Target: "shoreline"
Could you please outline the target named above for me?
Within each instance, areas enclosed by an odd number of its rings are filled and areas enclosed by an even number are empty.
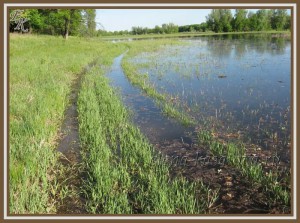
[[[103,36],[97,37],[104,40],[110,40],[129,39],[140,39],[159,38],[164,38],[183,37],[190,37],[205,36],[224,35],[229,35],[248,34],[282,34],[290,36],[292,32],[288,31],[279,31],[273,30],[275,31],[259,31],[239,32],[224,32],[218,33],[212,32],[190,33],[186,32],[182,33],[162,34],[153,34],[133,35],[126,35],[120,36],[116,35],[112,36]]]

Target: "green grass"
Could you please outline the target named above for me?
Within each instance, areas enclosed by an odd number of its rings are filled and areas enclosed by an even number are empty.
[[[271,171],[266,173],[263,169],[262,165],[259,163],[252,162],[246,159],[246,151],[245,147],[241,144],[233,143],[234,142],[224,144],[220,142],[216,139],[212,137],[211,132],[203,130],[198,133],[198,139],[200,144],[206,146],[211,150],[214,155],[219,156],[225,156],[229,164],[236,168],[240,170],[241,174],[254,183],[257,183],[263,186],[265,192],[269,194],[269,198],[271,202],[269,205],[279,203],[290,207],[291,198],[289,189],[281,185],[279,182],[277,174]]]
[[[113,214],[189,214],[204,213],[217,199],[217,192],[211,190],[200,182],[189,182],[181,177],[171,179],[169,171],[169,167],[161,155],[157,155],[158,152],[154,150],[145,137],[140,133],[139,129],[130,123],[128,111],[124,107],[113,89],[109,86],[108,79],[102,75],[104,72],[98,69],[93,69],[85,76],[80,94],[78,103],[79,107],[80,135],[82,143],[84,156],[83,161],[88,175],[84,182],[84,189],[87,200],[87,209],[90,213]]]
[[[25,35],[10,35],[10,59],[9,88],[10,92],[9,96],[9,207],[10,213],[18,214],[51,213],[55,212],[55,201],[51,197],[52,192],[56,187],[54,182],[56,177],[53,173],[57,162],[58,154],[55,149],[59,130],[68,101],[68,96],[72,82],[87,64],[97,58],[101,58],[100,60],[103,65],[109,63],[106,59],[114,49],[119,48],[119,45],[114,44],[97,40],[87,40],[76,38],[71,38],[67,41],[57,37]]]
[[[164,46],[176,45],[185,44],[176,40],[158,40],[150,41],[144,40],[127,44],[129,48],[129,50],[124,57],[122,61],[122,67],[127,77],[132,84],[138,87],[145,92],[148,96],[153,98],[158,106],[162,109],[163,113],[170,117],[176,119],[186,126],[192,126],[196,124],[196,121],[186,113],[184,112],[170,100],[170,95],[163,93],[158,92],[153,84],[149,80],[148,74],[145,73],[143,74],[138,71],[138,66],[129,60],[142,53],[152,52],[160,50]]]

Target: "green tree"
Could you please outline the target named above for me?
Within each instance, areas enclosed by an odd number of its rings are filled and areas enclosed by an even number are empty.
[[[26,9],[24,15],[27,16],[25,17],[29,19],[27,23],[28,25],[29,32],[33,32],[37,33],[41,30],[42,30],[45,24],[43,16],[42,17],[38,10],[39,9]]]
[[[272,20],[271,18],[272,24],[272,28],[278,30],[283,30],[286,24],[288,16],[287,15],[287,10],[285,9],[276,9],[278,10],[273,10],[272,13]]]
[[[266,30],[270,30],[271,28],[271,18],[272,12],[269,10],[261,9],[263,10],[259,10],[256,12],[257,18],[257,25],[256,30],[261,31]]]
[[[230,9],[213,9],[210,14],[206,17],[207,25],[209,29],[215,32],[228,32],[232,31],[232,27],[231,25],[232,19],[232,15]]]
[[[60,22],[60,24],[62,32],[62,36],[66,39],[68,39],[70,32],[71,23],[77,23],[76,19],[79,19],[78,15],[77,17],[78,11],[77,14],[75,9],[58,9],[57,14],[58,19]]]
[[[249,28],[251,31],[255,31],[258,30],[258,24],[259,22],[257,14],[250,11],[248,14],[248,22]]]
[[[201,30],[199,31],[206,32],[207,28],[207,23],[206,22],[202,22],[200,25]]]
[[[163,32],[161,27],[157,25],[156,25],[154,29],[154,33],[161,34]]]
[[[138,26],[137,27],[135,26],[133,27],[132,28],[132,34],[137,35],[147,34],[145,33],[147,32],[145,28]]]
[[[286,22],[284,28],[286,30],[290,30],[291,28],[291,16],[289,15],[287,15]]]
[[[235,18],[233,20],[233,29],[236,31],[247,31],[248,29],[248,20],[247,15],[248,11],[244,9],[237,9],[235,12]]]
[[[82,17],[83,21],[81,27],[81,32],[80,30],[81,35],[86,36],[91,36],[89,37],[96,35],[96,10],[94,9],[86,9],[82,11]]]
[[[69,35],[76,35],[79,27],[82,21],[82,17],[81,10],[73,9],[27,9],[22,12],[22,17],[29,19],[24,25],[28,28],[30,32],[41,33],[39,34],[61,35],[67,39]],[[15,30],[10,30],[13,31]]]
[[[177,33],[178,31],[178,26],[173,23],[170,23],[166,24],[162,24],[162,32],[165,33],[169,34],[170,33]]]

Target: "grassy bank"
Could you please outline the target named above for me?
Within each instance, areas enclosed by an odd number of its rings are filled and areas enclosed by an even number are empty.
[[[147,140],[136,127],[129,122],[128,113],[111,87],[109,86],[107,78],[101,75],[104,72],[98,69],[94,69],[85,76],[78,101],[79,107],[80,135],[83,146],[84,164],[88,175],[84,182],[84,190],[88,201],[87,206],[88,211],[92,213],[119,214],[188,214],[203,213],[213,204],[217,197],[217,193],[209,189],[200,182],[195,182],[191,183],[182,178],[171,179],[169,172],[169,168],[163,158],[157,154]]]
[[[185,32],[181,33],[161,34],[153,34],[133,35],[126,35],[120,36],[122,35],[106,36],[100,37],[100,38],[105,40],[122,39],[138,39],[157,38],[163,38],[182,37],[191,37],[202,36],[221,35],[225,35],[244,34],[285,34],[289,35],[292,33],[289,31],[280,31],[272,30],[270,31],[259,31],[239,32],[223,32],[219,33],[211,32]]]
[[[35,213],[51,213],[55,211],[55,200],[52,200],[50,195],[55,193],[55,185],[53,186],[56,177],[54,173],[58,156],[55,150],[56,146],[58,133],[68,101],[68,96],[71,84],[85,66],[96,58],[102,58],[101,63],[104,64],[110,62],[104,59],[120,46],[106,42],[104,43],[98,40],[87,40],[76,38],[71,38],[67,41],[57,37],[21,35],[10,35],[10,64],[9,85],[10,95],[9,102],[10,106],[9,123],[9,203],[10,213],[20,213],[24,214]]]

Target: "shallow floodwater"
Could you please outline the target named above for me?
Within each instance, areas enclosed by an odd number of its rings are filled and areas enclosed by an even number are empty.
[[[187,129],[182,126],[174,120],[168,118],[162,114],[161,109],[157,107],[152,99],[142,93],[140,89],[131,85],[124,73],[121,66],[121,62],[124,55],[124,53],[115,59],[110,71],[109,71],[107,75],[111,81],[111,85],[117,89],[124,103],[131,111],[133,121],[140,129],[153,143],[160,142],[166,140],[180,139],[182,138],[187,141],[189,139],[185,137],[185,132]]]
[[[146,95],[137,87],[131,85],[121,67],[121,62],[124,54],[116,58],[108,75],[112,86],[116,88],[125,105],[132,111],[132,117],[133,121],[157,149],[165,155],[171,166],[173,175],[183,176],[190,180],[200,179],[212,188],[219,190],[219,197],[211,213],[251,213],[255,214],[270,213],[290,213],[290,208],[277,203],[272,209],[269,203],[269,193],[262,192],[264,185],[254,184],[235,167],[225,161],[220,163],[221,157],[214,157],[206,147],[196,141],[195,132],[207,129],[219,140],[243,142],[247,151],[245,155],[250,160],[261,164],[264,172],[278,173],[278,182],[289,191],[290,179],[290,124],[291,58],[291,44],[288,39],[276,37],[269,35],[235,35],[233,36],[214,36],[179,39],[183,44],[162,47],[159,52],[149,53],[142,53],[130,60],[144,75],[148,75],[150,81],[157,90],[170,95],[170,100],[184,112],[195,119],[198,123],[192,128],[185,128],[177,121],[164,116],[160,108],[155,104],[154,100]],[[226,184],[229,177],[232,181],[232,187]]]
[[[169,93],[185,112],[196,118],[200,126],[212,130],[217,134],[225,136],[236,136],[241,140],[247,143],[253,143],[264,149],[281,150],[287,151],[290,146],[290,138],[291,68],[291,42],[287,38],[256,34],[257,35],[233,35],[198,37],[182,39],[183,45],[163,47],[159,52],[149,53],[142,53],[130,61],[139,67],[140,72],[148,75],[150,80],[160,92]]]

